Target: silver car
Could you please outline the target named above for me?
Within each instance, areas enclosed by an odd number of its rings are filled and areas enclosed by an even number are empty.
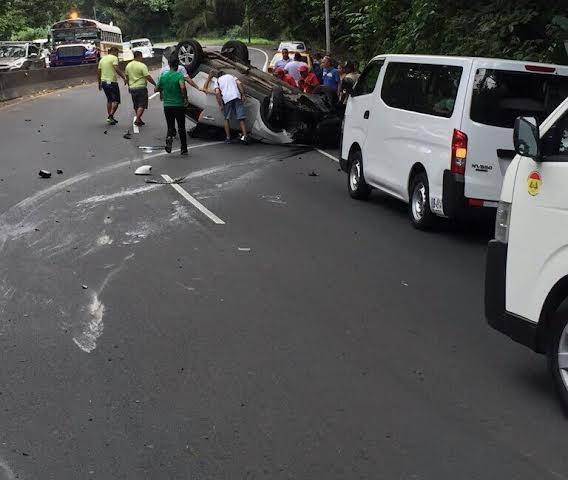
[[[12,71],[45,68],[46,64],[41,51],[38,45],[32,42],[0,42],[0,72],[10,72]]]

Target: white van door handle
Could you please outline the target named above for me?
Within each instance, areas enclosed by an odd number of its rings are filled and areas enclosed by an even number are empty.
[[[364,119],[368,119],[370,115],[370,111],[368,110],[364,112]]]

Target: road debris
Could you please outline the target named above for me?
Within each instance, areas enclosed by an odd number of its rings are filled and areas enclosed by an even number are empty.
[[[63,171],[62,169],[58,169],[56,170],[57,174],[61,175],[62,173],[63,175]]]
[[[84,284],[82,285],[82,289],[88,289],[88,286]]]
[[[106,130],[103,132],[106,136],[108,133],[108,131]]]
[[[38,173],[41,178],[51,178],[51,172],[47,170],[42,169],[42,170],[38,171],[40,172]]]
[[[251,252],[251,248],[249,247],[238,247],[238,251],[243,252]]]
[[[155,178],[145,179],[145,183],[154,184],[178,184],[183,183],[187,180],[186,176],[181,176],[183,177],[178,177],[171,180],[172,181],[167,181],[162,178]]]
[[[313,170],[307,175],[311,177],[316,177],[320,175],[314,170]]]
[[[401,281],[401,285],[407,287],[408,285],[408,283],[404,281]]]
[[[135,175],[151,175],[151,171],[152,167],[151,165],[143,165],[141,166],[134,171]]]

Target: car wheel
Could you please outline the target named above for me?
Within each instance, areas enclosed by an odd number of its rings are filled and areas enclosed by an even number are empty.
[[[353,198],[359,200],[364,200],[368,198],[371,192],[371,187],[366,182],[364,177],[362,155],[360,151],[357,151],[350,155],[350,165],[347,182],[349,195]]]
[[[228,40],[223,46],[221,50],[221,54],[227,57],[232,60],[246,65],[250,65],[249,53],[248,48],[243,42],[235,40]]]
[[[550,341],[548,351],[548,358],[549,368],[553,378],[556,389],[562,402],[563,407],[568,415],[568,314],[565,310],[563,314],[556,314],[554,318],[554,326],[550,336]]]
[[[431,227],[435,219],[435,216],[430,209],[429,200],[429,192],[428,179],[425,172],[420,172],[412,178],[410,191],[409,206],[409,213],[410,219],[414,227],[421,230],[425,230]]]
[[[337,93],[335,90],[327,86],[319,85],[313,89],[313,94],[320,95],[324,97],[330,109],[332,109],[336,107],[339,101]]]
[[[280,128],[283,122],[284,118],[284,94],[281,86],[277,85],[272,88],[271,93],[266,103],[265,110],[265,115],[266,119],[270,126],[276,128]]]
[[[180,64],[184,66],[188,74],[191,75],[197,70],[203,59],[203,49],[198,41],[191,39],[179,42],[175,50],[175,52],[180,62]]]

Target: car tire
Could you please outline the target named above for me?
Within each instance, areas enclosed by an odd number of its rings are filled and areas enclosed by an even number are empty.
[[[429,188],[428,179],[426,173],[422,171],[418,173],[412,178],[409,191],[409,215],[412,225],[419,230],[428,230],[433,224],[435,220],[435,214],[432,213],[429,203]]]
[[[195,40],[191,39],[179,42],[175,49],[175,53],[179,59],[180,63],[186,70],[189,75],[193,75],[203,60],[204,56],[201,44]]]
[[[365,181],[363,169],[363,161],[361,152],[357,150],[350,155],[349,169],[347,179],[348,192],[351,197],[358,200],[364,200],[368,199],[372,189]]]
[[[327,103],[330,109],[334,109],[337,105],[339,101],[339,98],[336,91],[330,87],[322,85],[317,85],[319,86],[315,87],[312,93],[318,95],[322,96],[326,99],[326,103]]]
[[[553,379],[556,390],[559,396],[566,414],[568,415],[568,321],[568,311],[564,310],[564,312],[557,312],[553,318],[553,327],[549,339],[548,352],[548,361],[549,369]]]
[[[232,60],[246,65],[250,65],[249,51],[247,46],[243,42],[236,40],[228,40],[223,46],[221,50],[221,54],[227,57]]]
[[[274,128],[280,128],[284,120],[284,95],[282,87],[279,85],[275,85],[272,89],[265,107],[265,116],[269,125]]]

